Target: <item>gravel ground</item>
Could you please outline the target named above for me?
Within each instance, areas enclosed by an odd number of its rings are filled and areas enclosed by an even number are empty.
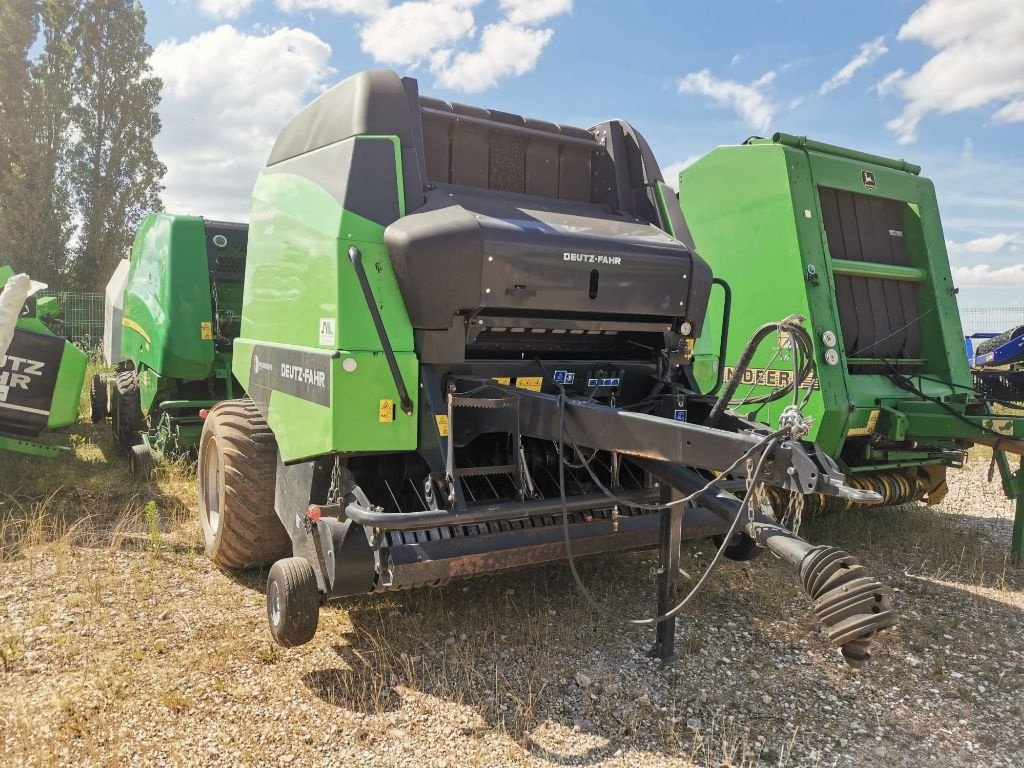
[[[575,592],[567,567],[557,566],[348,603],[324,609],[315,641],[291,651],[271,646],[264,615],[263,573],[232,577],[213,569],[200,552],[197,526],[187,519],[191,481],[179,477],[154,488],[133,490],[134,512],[80,536],[71,530],[54,543],[26,545],[0,565],[0,763],[7,765],[213,765],[554,766],[773,765],[802,766],[1023,766],[1024,571],[1005,557],[1013,512],[996,487],[984,488],[987,463],[980,461],[953,475],[950,497],[936,509],[914,506],[824,518],[804,524],[807,538],[847,548],[892,588],[903,622],[878,640],[872,661],[860,673],[849,670],[826,641],[790,568],[772,557],[722,567],[678,626],[679,661],[669,668],[646,658],[652,632],[623,626],[595,614]],[[606,604],[623,613],[646,612],[654,603],[651,553],[585,560],[583,575]],[[713,551],[705,544],[686,548],[684,568],[696,576]],[[86,494],[78,502],[87,512],[97,497]]]

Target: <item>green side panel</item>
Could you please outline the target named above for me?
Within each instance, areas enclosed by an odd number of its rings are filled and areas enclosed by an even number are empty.
[[[408,416],[400,410],[396,390],[383,352],[359,351],[342,351],[329,358],[330,406],[321,405],[282,391],[273,391],[269,398],[268,423],[274,433],[283,461],[290,462],[335,452],[350,453],[414,451],[417,445],[417,416]],[[400,352],[395,355],[409,393],[418,391],[418,360],[413,352]],[[253,360],[253,342],[240,338],[235,344],[235,359]],[[258,397],[250,388],[252,363],[244,370],[237,366],[236,375],[245,390]],[[305,348],[289,345],[263,345],[300,354],[309,352]],[[381,415],[381,400],[390,402],[390,419]]]
[[[148,416],[154,406],[167,397],[168,393],[160,391],[166,389],[174,381],[162,376],[144,364],[137,367],[140,400],[140,404],[144,414]]]
[[[351,244],[358,247],[392,346],[397,351],[413,351],[413,332],[383,241],[384,226],[345,209],[331,192],[306,177],[283,172],[263,173],[254,188],[249,236],[241,337],[317,348],[380,349],[377,335],[347,251]],[[325,319],[335,324],[334,340],[321,343],[320,327]],[[362,137],[341,142],[392,141]],[[308,155],[325,155],[335,144]],[[401,199],[398,179],[393,182],[396,195]]]
[[[728,374],[754,330],[763,324],[778,321],[793,313],[808,316],[810,298],[804,286],[797,203],[790,192],[788,157],[777,147],[721,147],[687,168],[681,176],[680,202],[699,254],[708,261],[715,276],[727,280],[732,290],[732,315],[730,319],[728,352],[724,364]],[[719,289],[712,292],[704,333],[695,346],[696,367],[703,386],[708,386],[716,375],[711,360],[717,358],[720,342],[723,295]],[[837,397],[826,398],[827,387],[813,391],[805,412],[814,418],[815,428],[810,439],[822,440],[822,427],[843,426],[845,406]],[[763,343],[750,368],[792,372],[793,364],[788,349],[781,349],[773,336]],[[757,416],[775,423],[786,402],[780,402],[760,411]],[[766,393],[769,387],[741,385],[736,397]],[[807,174],[807,169],[797,164],[791,172]],[[832,412],[830,420],[822,418],[827,408]],[[785,274],[797,279],[782,279]]]
[[[80,397],[85,377],[88,359],[84,352],[69,342],[65,341],[47,424],[47,429],[69,426],[77,422]]]
[[[122,337],[122,353],[138,367],[145,366],[163,376],[188,380],[203,380],[211,374],[214,358],[214,341],[203,337],[203,324],[212,322],[212,304],[204,221],[201,217],[183,216],[155,213],[144,218],[138,229],[132,250],[130,271],[125,290]]]
[[[69,342],[65,341],[57,375],[46,428],[51,429],[73,425],[77,420],[79,402],[88,362],[87,354]],[[38,318],[59,313],[59,304],[54,296],[37,299],[36,315],[18,318],[16,327],[23,330],[52,336],[56,335]],[[11,266],[0,266],[0,291],[8,279],[17,273]]]
[[[47,444],[36,441],[0,435],[0,451],[6,451],[46,458],[51,458],[70,453],[71,447]]]
[[[400,163],[400,146],[396,137],[355,137],[264,170],[256,184],[252,200],[240,338],[235,342],[232,370],[242,386],[266,412],[284,459],[290,461],[335,452],[402,451],[416,448],[416,416],[408,417],[396,407],[393,421],[380,421],[380,401],[398,398],[371,315],[348,254],[351,245],[359,248],[374,298],[415,407],[418,390],[418,370],[412,327],[382,238],[388,221],[374,221],[345,207],[362,205],[360,185],[372,186],[378,196],[384,188],[395,218],[405,212]],[[250,389],[253,348],[257,343],[301,353],[331,353],[331,408],[276,390],[264,405]],[[386,162],[375,166],[373,181],[348,172],[364,148],[380,158],[382,142],[387,147]]]
[[[720,147],[681,173],[679,199],[697,248],[717,276],[729,281],[734,294],[726,366],[732,366],[757,326],[796,314],[803,315],[814,339],[819,388],[811,394],[807,411],[816,421],[810,437],[832,456],[838,457],[851,436],[865,438],[879,432],[894,440],[935,438],[951,449],[953,430],[938,424],[955,419],[929,403],[922,409],[909,407],[907,394],[888,378],[884,360],[871,367],[847,360],[832,261],[819,191],[823,188],[906,203],[902,230],[888,235],[903,237],[909,265],[901,273],[911,277],[913,305],[906,310],[921,333],[921,350],[913,371],[938,380],[913,379],[923,391],[957,406],[971,380],[962,346],[962,335],[934,188],[929,180],[858,153],[830,148],[815,151],[765,140],[742,146]],[[745,380],[761,386],[740,385],[737,396],[766,394],[793,370],[786,350],[766,340]],[[720,297],[713,297],[708,322],[696,350],[701,386],[710,382],[720,337]],[[788,399],[761,409],[738,408],[774,426]],[[825,361],[824,333],[835,333],[838,358],[833,365]],[[902,271],[875,268],[873,279],[891,279]]]

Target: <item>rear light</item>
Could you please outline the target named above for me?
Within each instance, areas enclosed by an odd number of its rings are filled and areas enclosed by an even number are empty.
[[[199,417],[204,420],[208,417],[209,413],[209,409],[200,409],[199,412]]]
[[[313,505],[309,505],[307,512],[307,516],[311,521],[316,522],[320,520],[321,514],[321,510],[319,506]]]

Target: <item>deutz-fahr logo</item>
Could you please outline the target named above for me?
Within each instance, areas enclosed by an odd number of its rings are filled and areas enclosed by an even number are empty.
[[[621,265],[621,257],[569,252],[563,252],[563,259],[565,261],[613,265]]]
[[[0,401],[6,401],[11,389],[28,390],[33,377],[42,377],[45,366],[44,362],[29,359],[12,355],[0,358],[0,362],[5,370],[0,370]]]

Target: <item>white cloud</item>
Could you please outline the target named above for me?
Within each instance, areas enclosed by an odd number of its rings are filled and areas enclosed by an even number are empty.
[[[248,35],[226,24],[183,41],[171,39],[157,45],[152,58],[153,70],[165,82],[159,111],[163,126],[155,147],[168,168],[164,200],[168,211],[239,220],[248,218],[251,188],[283,124],[301,109],[309,99],[325,86],[335,71],[329,66],[330,47],[311,32],[285,27],[266,34]]]
[[[217,19],[236,19],[243,13],[248,11],[253,4],[253,0],[198,0],[198,7],[201,13],[207,16]]]
[[[993,116],[993,120],[997,123],[1024,122],[1024,98],[1020,98],[1008,103],[997,111]]]
[[[959,287],[978,287],[1001,288],[1024,286],[1024,264],[1016,264],[1001,268],[993,268],[987,264],[982,264],[971,267],[957,267],[952,269],[952,276],[955,284]]]
[[[460,52],[452,56],[445,50],[435,59],[431,68],[436,75],[441,86],[472,93],[492,87],[503,77],[524,74],[534,68],[541,53],[553,35],[553,29],[532,29],[503,21],[484,27],[479,49],[473,52]]]
[[[354,14],[368,16],[382,13],[388,9],[389,0],[275,0],[275,4],[279,10],[286,12],[296,12],[318,10],[325,10],[340,14]]]
[[[1005,0],[927,0],[901,28],[898,37],[902,42],[911,40],[924,43],[937,52],[919,70],[902,81],[899,88],[906,101],[903,113],[886,124],[902,143],[914,142],[921,119],[933,111],[945,114],[992,105],[1000,106],[993,116],[996,122],[1024,122],[1024,14],[1024,3]]]
[[[692,155],[681,161],[675,162],[662,169],[662,173],[664,177],[665,183],[678,192],[679,175],[683,170],[691,165],[699,159],[702,155]]]
[[[571,12],[574,0],[495,0],[501,15],[498,20],[485,26],[477,39],[476,10],[483,0],[410,0],[392,5],[386,0],[275,0],[277,7],[284,11],[324,10],[362,16],[364,20],[359,27],[362,50],[379,63],[411,68],[426,67],[443,87],[466,92],[476,92],[495,86],[502,78],[522,75],[534,69],[541,53],[552,38],[553,29],[537,27],[555,16]],[[245,0],[202,0],[216,2],[241,2]]]
[[[751,84],[744,84],[731,80],[715,78],[707,68],[698,72],[688,74],[677,83],[679,92],[707,96],[720,106],[732,108],[749,127],[759,131],[766,131],[774,117],[775,106],[762,91],[774,81],[776,75],[775,71],[770,71]]]
[[[574,0],[500,0],[500,6],[507,19],[514,24],[528,25],[539,24],[553,17],[564,13],[571,12]]]
[[[886,53],[888,49],[884,42],[884,36],[878,38],[863,44],[855,56],[820,87],[819,94],[824,95],[848,83],[858,71],[874,62]]]
[[[413,65],[429,60],[440,50],[444,50],[475,32],[475,22],[472,7],[478,0],[463,2],[448,0],[432,0],[425,2],[405,2],[391,8],[371,19],[360,31],[362,50],[373,57],[376,61],[388,64]]]
[[[969,255],[988,255],[995,254],[1010,246],[1015,247],[1020,239],[1017,235],[1004,233],[997,233],[990,236],[978,238],[959,243],[951,240],[946,240],[947,250],[952,256]]]
[[[906,71],[901,67],[888,73],[880,80],[876,84],[873,88],[879,96],[886,96],[896,91],[906,75]]]

